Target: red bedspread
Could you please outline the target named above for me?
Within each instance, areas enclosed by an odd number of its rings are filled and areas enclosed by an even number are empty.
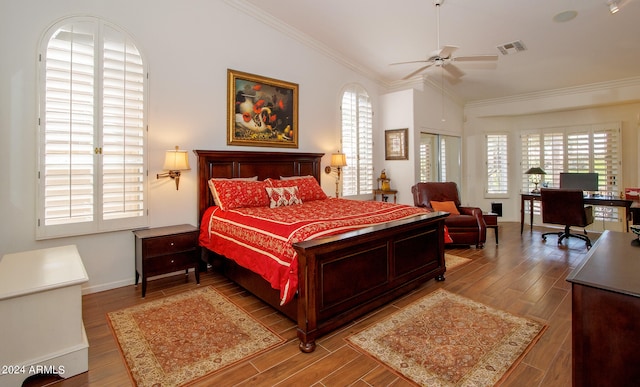
[[[234,260],[240,265],[259,274],[269,282],[274,289],[279,289],[281,305],[289,302],[297,292],[298,280],[297,254],[291,245],[297,242],[345,232],[356,229],[423,214],[427,211],[423,208],[372,201],[361,201],[331,198],[333,199],[310,201],[302,204],[275,208],[261,207],[245,208],[223,211],[218,207],[210,207],[204,214],[201,225],[200,244],[214,252]]]

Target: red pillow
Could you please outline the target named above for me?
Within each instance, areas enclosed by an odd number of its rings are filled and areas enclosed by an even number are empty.
[[[289,187],[298,186],[298,196],[303,202],[317,200],[327,199],[327,196],[313,176],[303,176],[305,177],[293,178],[289,178],[285,180],[278,180],[270,179],[264,180],[270,185],[275,188],[284,187]]]
[[[248,181],[240,180],[218,179],[210,179],[210,187],[216,203],[223,210],[229,210],[237,208],[250,207],[265,207],[269,206],[269,199],[266,192],[267,183],[264,181]]]

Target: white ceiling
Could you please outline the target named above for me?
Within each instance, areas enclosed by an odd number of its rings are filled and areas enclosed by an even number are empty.
[[[467,102],[632,78],[640,77],[640,0],[626,0],[618,14],[610,14],[606,0],[445,0],[440,9],[440,44],[460,46],[453,57],[483,54],[499,54],[498,62],[490,63],[455,63],[467,74],[454,84],[445,81],[444,87],[462,101]],[[433,0],[227,0],[295,37],[329,53],[337,59],[391,87],[402,85],[401,79],[422,65],[416,64],[390,66],[389,63],[425,59],[437,46],[436,9]],[[522,41],[528,50],[504,56],[495,47],[518,40]],[[577,10],[577,18],[563,23],[554,22],[553,16],[565,10]],[[435,85],[441,85],[440,68],[432,67],[423,74]],[[421,74],[408,82],[423,79]]]

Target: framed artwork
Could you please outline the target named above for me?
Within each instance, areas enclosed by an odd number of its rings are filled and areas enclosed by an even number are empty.
[[[408,160],[408,128],[403,129],[385,130],[385,160]]]
[[[228,69],[228,114],[227,121],[228,125],[227,140],[228,145],[298,148],[298,84],[278,80]]]

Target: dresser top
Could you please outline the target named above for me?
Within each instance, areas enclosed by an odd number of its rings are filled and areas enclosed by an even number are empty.
[[[570,274],[567,278],[569,282],[633,296],[640,297],[640,245],[636,237],[633,233],[618,232],[606,230],[597,240],[585,258]]]
[[[0,261],[0,300],[17,297],[39,292],[80,284],[88,281],[88,277],[77,249],[75,245],[64,246],[9,254],[4,255]]]
[[[149,238],[165,236],[169,235],[199,231],[198,227],[188,224],[181,224],[183,225],[178,225],[161,227],[157,227],[144,229],[134,230],[134,234],[139,238]]]

